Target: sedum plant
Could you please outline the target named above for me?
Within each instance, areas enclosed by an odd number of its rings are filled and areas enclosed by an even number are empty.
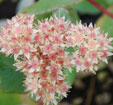
[[[49,16],[53,13],[47,13],[45,17],[43,13],[37,15],[37,13],[31,13],[33,14],[23,12],[14,17],[10,20],[8,20],[7,25],[1,29],[0,34],[0,50],[2,59],[7,59],[1,54],[5,54],[7,56],[14,57],[14,61],[10,64],[10,60],[8,61],[9,65],[4,64],[10,68],[13,68],[12,63],[18,73],[22,72],[24,75],[24,80],[22,83],[29,95],[30,94],[32,98],[34,97],[36,101],[41,100],[46,105],[56,105],[63,97],[67,97],[67,93],[71,87],[71,86],[75,80],[76,72],[82,71],[87,72],[91,72],[95,74],[99,68],[99,64],[102,62],[108,63],[107,57],[113,55],[112,51],[113,49],[111,43],[113,39],[108,37],[108,34],[103,32],[100,28],[92,25],[92,23],[88,25],[83,25],[80,21],[75,24],[71,21],[74,21],[73,15],[72,10],[71,13],[64,9],[65,8],[61,8],[54,12],[54,16]],[[31,6],[28,10],[29,11],[35,10]],[[37,18],[41,16],[44,18]],[[46,16],[49,17],[50,18],[46,18]],[[4,63],[4,61],[0,61]],[[4,69],[3,64],[2,67]]]
[[[108,63],[107,61],[107,57],[112,55],[112,47],[110,44],[112,40],[112,38],[108,38],[107,34],[102,32],[99,28],[93,27],[91,23],[89,26],[85,26],[81,24],[81,22],[76,24],[76,25],[70,22],[72,21],[65,21],[65,17],[59,18],[58,19],[55,15],[54,18],[50,16],[50,19],[45,19],[40,21],[39,20],[37,25],[34,20],[34,15],[23,14],[19,14],[11,19],[6,26],[2,28],[0,38],[1,52],[6,54],[7,56],[14,55],[14,61],[15,59],[14,67],[15,65],[18,71],[19,69],[22,73],[23,72],[26,77],[24,83],[25,89],[30,93],[33,98],[34,94],[37,100],[41,99],[45,105],[54,104],[56,105],[59,99],[59,98],[66,97],[67,95],[68,90],[71,88],[71,84],[66,80],[67,76],[65,72],[67,70],[71,73],[75,69],[71,69],[76,67],[76,72],[82,71],[95,73],[96,70],[98,70],[98,66],[102,61],[106,63]]]

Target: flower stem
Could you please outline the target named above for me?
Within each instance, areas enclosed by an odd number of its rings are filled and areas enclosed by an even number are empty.
[[[110,17],[113,18],[113,14],[110,12],[105,8],[99,4],[94,0],[87,0],[98,9],[103,13],[104,13]]]

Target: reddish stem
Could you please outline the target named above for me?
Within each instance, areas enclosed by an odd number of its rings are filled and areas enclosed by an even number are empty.
[[[104,13],[110,17],[113,18],[113,14],[110,12],[105,8],[99,4],[94,0],[87,0],[98,9],[103,13]]]

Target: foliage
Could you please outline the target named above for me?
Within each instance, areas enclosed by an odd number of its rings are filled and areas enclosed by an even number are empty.
[[[63,6],[68,6],[66,5],[73,2],[76,0],[56,0],[58,1],[54,0],[45,0],[47,1],[43,0],[39,0],[39,2],[38,2],[33,5],[29,7],[24,9],[23,11],[22,9],[22,13],[31,13],[42,14],[46,12],[55,10],[60,7]]]
[[[83,14],[92,14],[93,15],[101,13],[100,12],[100,11],[86,0],[84,0],[78,4],[74,5],[73,8],[75,10]],[[111,4],[113,4],[113,0],[96,0],[97,3],[98,1],[98,3],[106,8],[107,7]]]
[[[113,19],[104,14],[97,22],[97,26],[100,26],[102,29],[103,30],[108,33],[110,37],[113,37]],[[113,13],[113,5],[111,5],[108,9],[109,11]]]
[[[24,75],[18,71],[15,71],[15,67],[13,66],[14,62],[13,57],[5,57],[5,56],[1,54],[0,57],[0,88],[1,88],[6,92],[10,92],[23,93],[24,92],[24,88],[22,84],[24,83],[22,83],[24,79]]]
[[[21,100],[19,96],[20,95],[14,94],[10,94],[4,93],[4,92],[0,90],[0,104],[3,105],[17,105],[21,104]],[[6,100],[7,100],[7,101],[6,102]],[[11,101],[12,100],[14,101]]]

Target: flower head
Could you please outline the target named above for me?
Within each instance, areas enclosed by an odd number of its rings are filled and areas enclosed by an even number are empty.
[[[77,71],[82,71],[91,72],[95,73],[95,70],[97,70],[98,66],[101,62],[103,62],[107,63],[107,57],[113,55],[112,51],[113,49],[113,48],[110,43],[111,43],[113,39],[108,37],[108,34],[107,33],[103,33],[100,29],[100,28],[93,27],[93,26],[91,23],[89,26],[85,26],[80,23],[76,24],[78,25],[73,25],[71,30],[73,30],[72,32],[74,36],[75,37],[71,36],[69,37],[71,38],[73,37],[74,44],[78,49],[73,53],[75,56],[75,62],[77,69]]]
[[[1,45],[1,52],[5,53],[5,54],[9,55],[13,54],[15,59],[16,60],[19,56],[23,55],[28,58],[30,57],[31,52],[37,51],[36,50],[36,49],[34,45],[33,44],[33,40],[35,40],[31,37],[36,33],[36,31],[33,27],[34,21],[34,15],[33,15],[22,14],[18,15],[14,17],[10,20],[8,20],[8,22],[5,28],[4,26],[1,31],[0,39]]]
[[[43,20],[38,22],[38,24],[35,23],[34,19],[34,15],[26,15],[20,14],[9,21],[6,27],[2,28],[1,32],[0,41],[1,52],[8,54],[6,55],[11,55],[13,54],[16,61],[17,62],[13,65],[17,67],[17,70],[21,70],[26,76],[26,78],[24,82],[26,89],[26,91],[29,91],[32,96],[36,95],[36,100],[42,99],[44,104],[48,105],[51,103],[57,104],[57,101],[58,97],[65,97],[68,95],[66,94],[70,87],[70,84],[66,81],[67,77],[67,76],[64,72],[65,68],[72,72],[72,67],[75,66],[77,71],[93,72],[94,73],[101,61],[107,63],[107,57],[111,55],[112,55],[112,47],[110,44],[112,40],[112,38],[108,38],[107,34],[104,34],[99,28],[93,27],[91,23],[89,26],[85,26],[80,23],[76,25],[73,24],[69,21],[65,21],[65,18],[57,18],[57,17]],[[33,24],[35,24],[35,28],[34,29]]]
[[[66,42],[63,38],[66,36],[68,36],[68,30],[71,26],[71,25],[70,21],[64,21],[64,18],[62,18],[58,19],[57,16],[54,20],[53,18],[42,20],[44,21],[39,21],[39,24],[35,26],[37,27],[34,29],[36,33],[31,34],[30,37],[32,37],[32,40],[26,37],[24,38],[26,43],[28,43],[29,40],[29,45],[27,46],[22,46],[22,48],[24,52],[24,54],[28,52],[29,53],[30,53],[29,59],[26,55],[22,56],[22,60],[18,59],[17,59],[15,64],[14,64],[17,68],[17,69],[22,71],[26,75],[26,79],[24,82],[25,86],[27,91],[31,91],[30,92],[32,96],[35,94],[37,100],[41,98],[45,104],[49,104],[51,102],[55,104],[57,103],[56,99],[59,97],[66,97],[67,95],[66,93],[70,87],[68,82],[64,81],[66,80],[66,76],[63,72],[64,68],[71,68],[71,65],[67,66],[67,63],[70,63],[64,61],[69,61],[70,57],[72,57],[72,55],[68,56],[68,52],[64,50],[66,46]],[[36,48],[32,52],[32,48],[30,51],[29,46],[33,45],[33,49]],[[55,95],[58,94],[58,96]]]

